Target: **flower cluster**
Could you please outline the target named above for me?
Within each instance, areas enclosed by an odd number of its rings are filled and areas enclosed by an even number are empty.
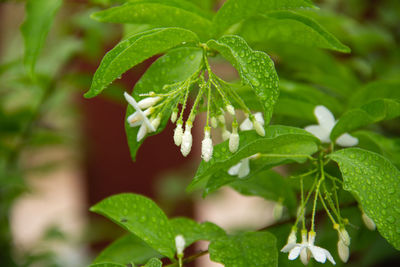
[[[141,141],[148,133],[156,132],[165,114],[171,114],[171,121],[176,124],[173,136],[174,143],[180,147],[182,155],[186,157],[191,151],[193,140],[192,133],[191,133],[196,115],[202,109],[201,105],[203,104],[207,112],[206,123],[204,130],[204,138],[202,142],[202,159],[207,162],[212,158],[213,152],[213,143],[211,135],[211,128],[220,128],[223,141],[229,140],[229,149],[232,153],[236,152],[239,146],[240,138],[238,133],[239,129],[236,116],[236,110],[232,104],[236,104],[245,114],[247,118],[240,127],[241,130],[247,130],[254,129],[259,135],[264,136],[265,132],[263,125],[264,121],[261,113],[253,115],[237,93],[232,89],[230,85],[212,73],[210,68],[206,59],[204,61],[204,68],[200,70],[184,81],[169,85],[164,86],[163,91],[167,93],[156,93],[152,92],[140,95],[146,97],[138,102],[126,92],[124,95],[129,104],[135,109],[134,113],[128,116],[127,121],[131,127],[140,127],[137,134],[137,142]],[[198,85],[198,92],[185,123],[183,118],[187,107],[189,94],[197,83]],[[231,132],[228,129],[225,117],[227,113],[232,118]],[[206,75],[208,78],[207,82],[205,79]]]

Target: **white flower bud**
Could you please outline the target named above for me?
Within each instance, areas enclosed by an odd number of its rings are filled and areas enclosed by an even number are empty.
[[[183,134],[182,124],[179,124],[178,122],[177,126],[174,131],[174,141],[177,146],[180,146],[182,142],[182,138]]]
[[[221,124],[225,125],[225,119],[224,114],[223,116],[222,114],[218,116],[218,120],[219,120]]]
[[[222,133],[222,137],[223,141],[225,141],[229,139],[230,139],[231,134],[228,130],[224,129]]]
[[[338,254],[341,260],[345,263],[348,261],[349,257],[349,247],[341,240],[343,239],[339,239],[339,240],[337,244]]]
[[[175,110],[174,110],[171,116],[171,118],[170,118],[172,123],[175,123],[178,115],[178,112]]]
[[[138,102],[138,106],[142,109],[145,109],[150,107],[157,103],[161,98],[159,97],[148,97],[143,99]]]
[[[185,247],[185,240],[183,236],[181,235],[177,235],[175,238],[175,242],[177,253],[178,256],[181,257],[183,256],[183,252]]]
[[[273,212],[274,219],[278,221],[279,220],[282,218],[283,212],[283,206],[281,202],[277,202],[274,207]]]
[[[339,239],[347,246],[351,245],[350,244],[350,237],[348,233],[345,228],[341,227],[338,231]]]
[[[237,151],[239,146],[239,136],[237,132],[236,133],[232,133],[229,138],[229,149],[231,153],[233,153]]]
[[[308,265],[310,257],[309,256],[308,249],[303,249],[302,251],[301,249],[300,256],[301,261],[304,265]],[[307,235],[306,231],[302,230],[302,234],[301,232],[302,238],[302,244],[307,244]]]
[[[159,126],[161,121],[161,117],[159,116],[157,116],[157,117],[152,120],[151,119],[151,124],[152,124],[155,130],[157,130],[157,129]]]
[[[210,136],[210,131],[206,129],[204,138],[202,142],[202,158],[207,162],[211,159],[213,152],[213,147],[212,140]]]
[[[259,134],[261,136],[265,136],[265,130],[264,128],[258,121],[254,120],[253,123],[254,129],[256,130],[257,134]]]
[[[190,152],[191,150],[192,145],[192,141],[191,128],[193,127],[187,124],[186,123],[185,131],[182,138],[181,151],[182,155],[186,157]]]
[[[217,128],[218,126],[218,122],[216,117],[211,117],[210,122],[211,120],[211,125],[213,128]]]
[[[233,106],[232,105],[228,105],[227,104],[226,109],[228,112],[229,113],[233,116],[235,115],[235,110]]]
[[[141,141],[145,136],[147,133],[147,129],[148,131],[146,124],[143,123],[139,129],[137,135],[137,142]]]
[[[368,216],[364,213],[362,213],[362,218],[364,223],[369,230],[374,231],[376,228],[376,226],[373,220]]]

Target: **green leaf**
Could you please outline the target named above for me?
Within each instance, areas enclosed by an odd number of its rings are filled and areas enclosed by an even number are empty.
[[[224,36],[217,40],[210,40],[207,44],[210,48],[214,49],[221,53],[223,57],[227,59],[238,71],[243,83],[248,84],[254,91],[257,96],[259,101],[263,104],[265,125],[268,125],[272,115],[273,107],[277,100],[279,95],[278,78],[273,62],[266,53],[258,51],[253,51],[247,44],[244,39],[238,36]]]
[[[225,237],[212,242],[209,246],[210,260],[224,264],[224,266],[229,267],[235,266],[236,267],[263,266],[267,267],[278,266],[278,251],[276,245],[276,240],[275,236],[267,232],[246,232],[238,235]]]
[[[335,140],[342,134],[359,128],[365,126],[385,120],[393,119],[400,116],[400,102],[394,100],[388,99],[379,99],[373,101],[358,108],[350,110],[344,114],[339,119],[337,123],[333,129],[330,136],[331,140]]]
[[[144,266],[145,267],[162,267],[162,262],[157,258],[152,258],[154,259],[150,259]]]
[[[88,267],[126,267],[126,265],[115,263],[99,263],[95,264],[92,264]]]
[[[374,132],[368,131],[358,131],[351,134],[358,138],[359,142],[358,147],[369,150],[380,154],[389,159],[392,163],[398,167],[400,167],[400,138],[389,138]]]
[[[134,98],[138,100],[140,99],[139,94],[146,93],[152,91],[158,93],[167,93],[164,89],[164,85],[177,83],[186,79],[195,73],[201,67],[203,55],[202,50],[197,48],[180,48],[171,51],[161,57],[150,66],[146,72],[136,84],[134,88]],[[139,143],[136,138],[139,127],[130,127],[126,121],[125,124],[125,128],[132,159],[135,160],[137,151],[144,140],[143,138]],[[148,134],[148,136],[157,134],[163,130],[167,124],[170,116],[172,112],[173,106],[172,106],[164,112],[160,125],[156,132]],[[128,116],[134,112],[134,108],[128,105],[126,116]]]
[[[154,55],[165,52],[170,49],[188,43],[192,43],[194,44],[198,42],[198,37],[192,32],[184,29],[176,28],[161,28],[157,29],[154,29],[134,35],[123,41],[122,41],[106,54],[102,60],[99,67],[94,75],[90,90],[84,96],[88,98],[96,96],[112,82],[129,69]]]
[[[122,227],[145,241],[150,246],[162,254],[170,258],[173,258],[175,253],[174,232],[164,212],[150,199],[140,195],[130,194],[126,193],[112,196],[105,199],[93,206],[90,210],[93,212],[103,215]]]
[[[266,14],[254,17],[243,22],[234,33],[238,34],[244,38],[249,43],[265,44],[272,41],[276,42],[296,44],[303,46],[318,47],[346,53],[350,53],[350,48],[341,43],[338,39],[313,19],[297,13],[289,11],[274,11]]]
[[[92,18],[102,22],[141,24],[148,24],[160,27],[177,27],[191,30],[203,38],[209,37],[211,25],[211,15],[189,2],[173,0],[147,0],[141,1],[129,2],[121,6],[114,7],[103,11],[97,12],[92,15]]]
[[[58,10],[62,4],[62,0],[28,0],[26,4],[26,18],[21,27],[21,31],[24,39],[25,50],[24,55],[24,63],[29,73],[33,75],[37,58],[45,42],[48,33],[52,25],[55,16]]]
[[[213,20],[213,25],[215,36],[221,35],[229,29],[233,25],[253,16],[257,15],[264,14],[269,11],[277,10],[294,9],[305,7],[313,7],[312,1],[306,0],[254,0],[250,1],[246,0],[227,0],[224,4],[218,11]]]
[[[142,240],[134,235],[130,234],[122,237],[118,239],[111,244],[102,251],[96,258],[93,263],[98,263],[111,262],[125,265],[129,263],[143,264],[153,257],[161,257],[161,255]]]
[[[279,174],[274,171],[270,170],[265,170],[267,171],[260,172],[250,178],[245,180],[239,179],[229,185],[240,193],[244,195],[251,196],[258,196],[262,197],[267,200],[280,201],[287,207],[292,210],[296,209],[296,196],[293,190],[290,186],[286,179]]]
[[[338,163],[343,176],[344,182],[343,188],[353,193],[361,204],[364,211],[375,223],[382,236],[397,249],[400,250],[400,171],[385,158],[378,154],[368,151],[356,148],[349,148],[334,152],[329,157]]]
[[[265,137],[262,138],[253,131],[246,131],[240,132],[240,142],[238,150],[234,153],[229,152],[229,147],[228,140],[215,146],[212,159],[208,162],[202,161],[191,184],[187,188],[188,191],[192,191],[201,187],[205,184],[211,175],[215,175],[220,170],[226,173],[229,168],[236,164],[242,159],[258,153],[264,154],[260,157],[263,159],[262,164],[258,165],[257,171],[250,165],[251,170],[250,174],[265,168],[265,165],[278,164],[287,160],[292,160],[298,162],[304,162],[309,156],[317,151],[317,146],[318,140],[313,136],[304,130],[298,128],[274,125],[267,128]],[[222,176],[216,175],[215,180]]]
[[[170,219],[170,223],[175,230],[175,235],[182,235],[185,240],[185,246],[188,247],[193,243],[200,240],[207,240],[212,241],[220,238],[226,236],[225,231],[218,226],[213,223],[209,222],[205,222],[200,224],[190,219],[182,217]]]
[[[358,90],[352,96],[350,100],[350,105],[354,107],[358,107],[368,103],[374,100],[385,98],[388,99],[396,100],[400,102],[400,80],[380,80],[369,83]]]

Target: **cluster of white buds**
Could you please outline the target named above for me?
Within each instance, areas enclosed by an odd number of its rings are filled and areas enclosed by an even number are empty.
[[[128,115],[127,121],[131,127],[135,127],[140,126],[137,135],[137,142],[141,141],[147,133],[151,132],[155,132],[160,124],[161,118],[159,115],[154,117],[154,116],[149,119],[148,117],[153,114],[154,110],[153,106],[162,99],[158,96],[152,97],[148,97],[143,99],[138,102],[130,95],[125,92],[124,96],[127,101],[135,110],[135,112],[129,116]]]

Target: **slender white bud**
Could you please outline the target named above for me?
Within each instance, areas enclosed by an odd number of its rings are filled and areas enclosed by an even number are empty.
[[[225,125],[226,121],[225,120],[224,114],[223,116],[222,114],[218,116],[218,119],[221,124]]]
[[[182,142],[182,138],[183,134],[182,124],[179,124],[178,122],[177,126],[174,131],[174,141],[177,146],[180,146]]]
[[[231,134],[227,129],[223,129],[222,136],[223,141],[225,141],[229,139],[230,139]]]
[[[283,206],[281,202],[277,202],[274,207],[273,212],[274,219],[278,221],[279,220],[282,218],[283,212]]]
[[[233,106],[232,105],[228,105],[227,104],[226,109],[228,112],[229,113],[233,116],[235,115],[235,110]]]
[[[229,149],[231,153],[233,153],[237,151],[239,146],[239,136],[237,132],[236,133],[232,133],[229,138]]]
[[[202,157],[207,163],[212,157],[213,151],[213,147],[212,140],[210,136],[210,132],[209,130],[205,130],[205,134],[204,138],[202,142]]]
[[[218,122],[216,117],[211,117],[210,122],[211,120],[211,125],[213,128],[217,128],[218,126]]]
[[[146,135],[148,130],[146,124],[143,123],[139,129],[137,135],[137,142],[141,141],[145,136]]]
[[[161,117],[159,116],[157,116],[157,117],[152,120],[151,119],[151,124],[152,124],[155,130],[157,130],[157,129],[159,126],[161,121]]]
[[[148,97],[143,99],[138,102],[138,106],[142,109],[145,109],[150,107],[157,103],[161,98],[157,96],[158,97]]]
[[[177,119],[178,113],[176,110],[174,110],[171,116],[171,122],[174,123],[175,123]]]
[[[350,246],[350,237],[348,233],[344,227],[341,227],[338,231],[339,238],[346,246]]]
[[[376,228],[376,226],[373,220],[368,216],[364,213],[362,213],[362,218],[364,223],[369,230],[374,231]]]
[[[182,155],[186,157],[190,152],[191,151],[192,143],[192,139],[191,130],[192,126],[187,124],[186,123],[185,130],[185,131],[182,138],[181,151]]]
[[[337,244],[338,254],[340,259],[345,263],[348,261],[349,257],[349,247],[341,240],[343,239],[339,239],[339,240]]]
[[[185,247],[185,240],[183,236],[181,235],[177,235],[175,238],[175,242],[177,253],[177,255],[181,257],[183,256],[183,252]]]
[[[254,120],[253,123],[254,128],[259,135],[261,136],[265,136],[265,130],[264,128],[258,121]]]

